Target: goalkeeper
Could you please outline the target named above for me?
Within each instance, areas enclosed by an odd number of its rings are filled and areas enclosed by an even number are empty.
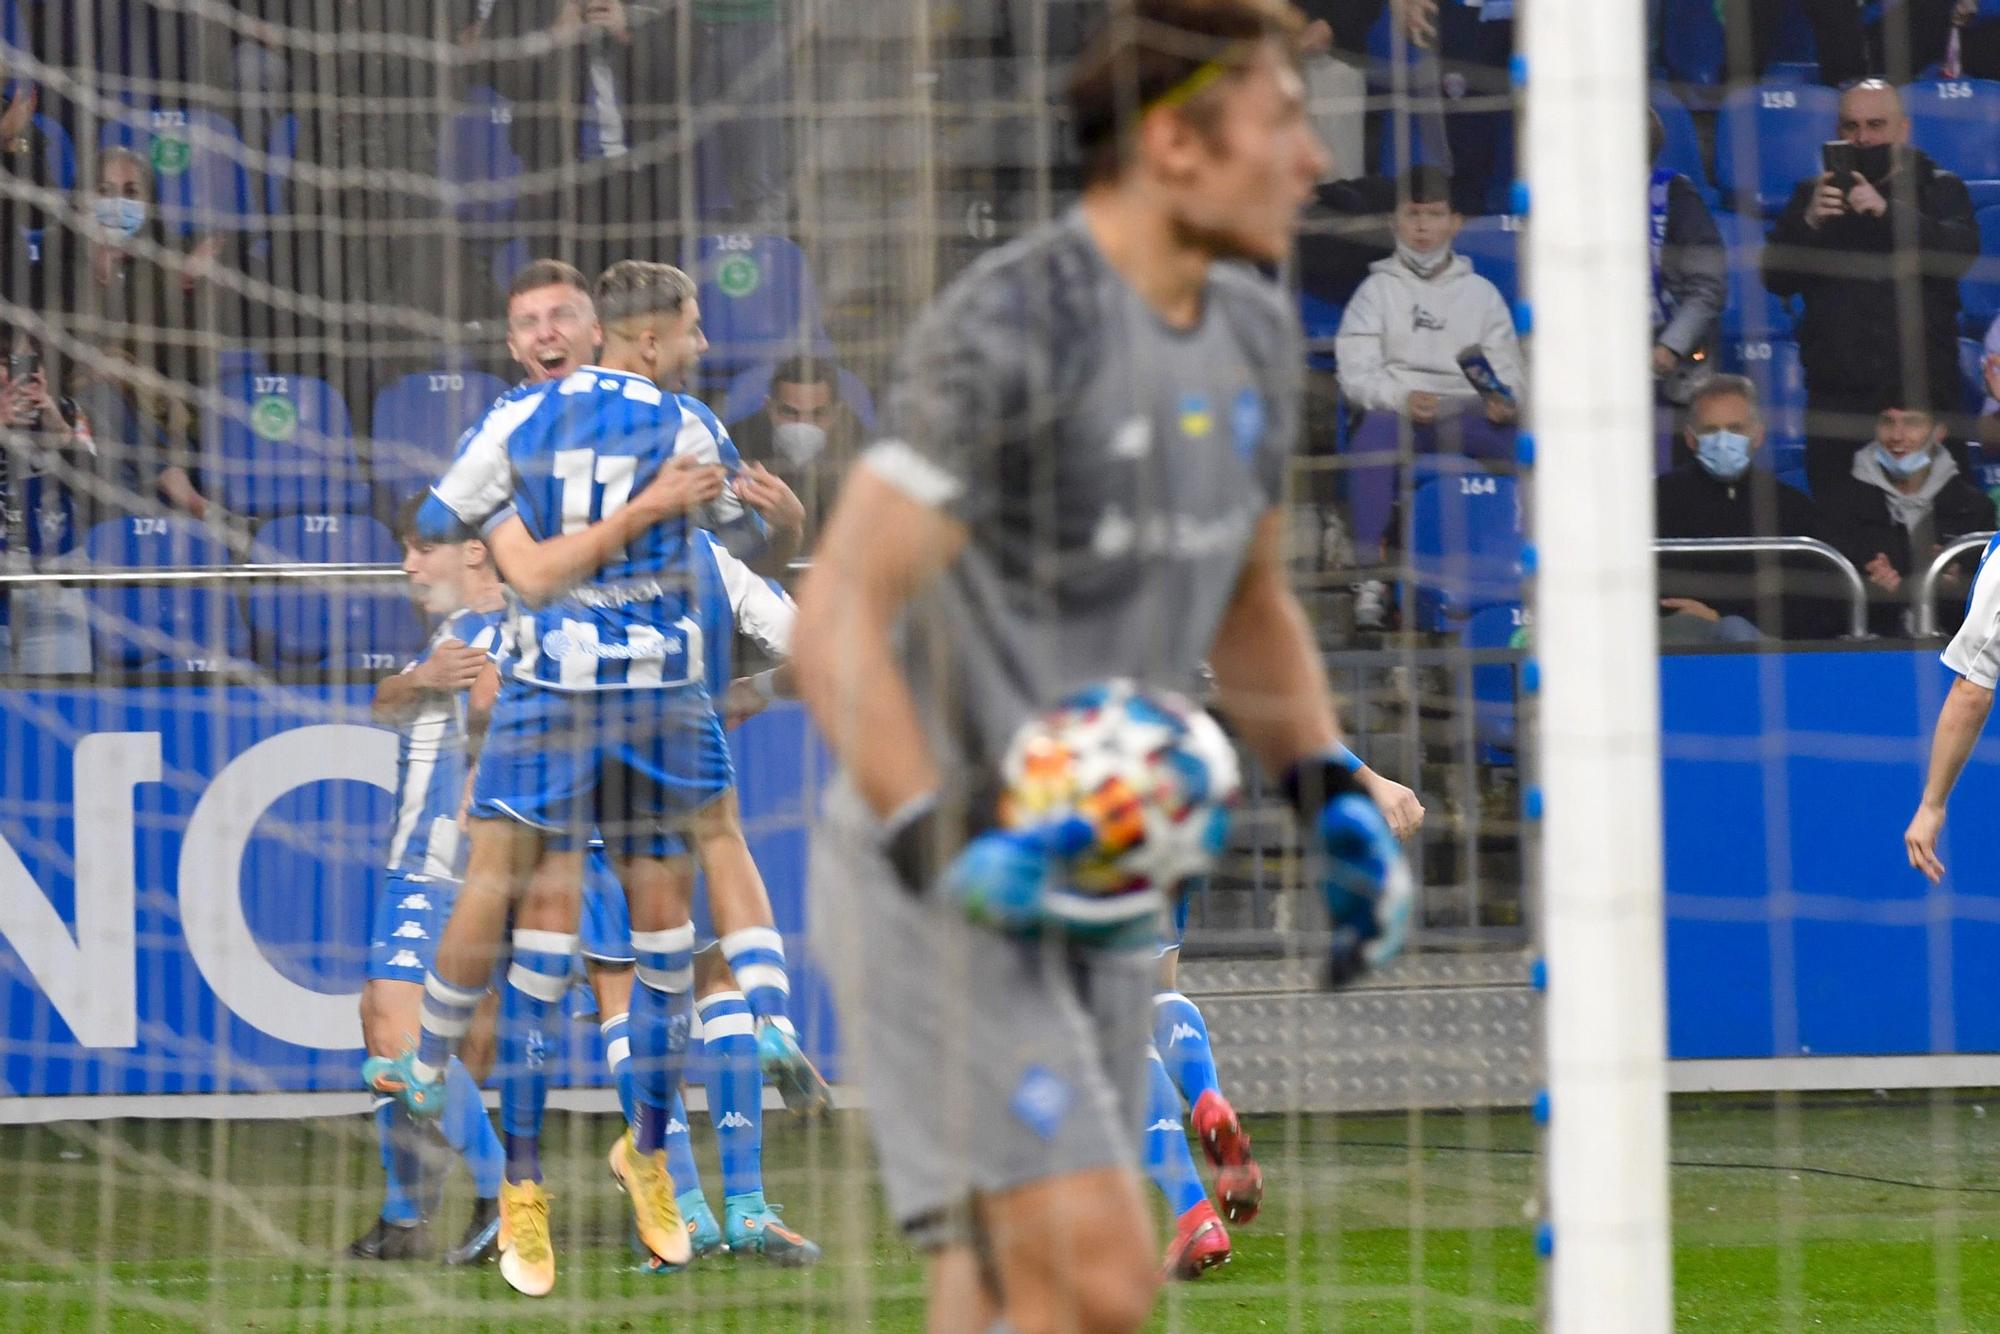
[[[973,266],[911,329],[888,402],[887,431],[851,473],[802,588],[794,648],[802,692],[840,763],[813,846],[814,948],[841,984],[841,1013],[872,1119],[890,1208],[912,1242],[929,1251],[933,1318],[970,1330],[1137,1329],[1151,1308],[1158,1276],[1136,1162],[1159,923],[1150,917],[1088,941],[1043,914],[1062,869],[1033,834],[992,831],[998,761],[1019,725],[1083,685],[1126,676],[1146,687],[1188,690],[1207,659],[1224,709],[1251,752],[1284,781],[1314,842],[1336,931],[1332,973],[1341,980],[1401,949],[1409,908],[1409,879],[1389,826],[1336,755],[1341,739],[1323,670],[1285,572],[1282,484],[1300,420],[1301,343],[1289,304],[1250,265],[1282,260],[1328,158],[1311,131],[1295,59],[1304,19],[1282,0],[1129,0],[1074,64],[1067,101],[1089,177],[1080,207]]]

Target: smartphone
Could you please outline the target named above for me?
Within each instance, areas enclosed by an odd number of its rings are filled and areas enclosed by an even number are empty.
[[[1844,186],[1850,176],[1859,174],[1859,151],[1853,143],[1845,140],[1823,142],[1822,149],[1823,170],[1835,177],[1835,184]]]
[[[31,378],[40,371],[40,359],[38,353],[31,351],[22,351],[13,354],[9,360],[9,380],[19,381]]]

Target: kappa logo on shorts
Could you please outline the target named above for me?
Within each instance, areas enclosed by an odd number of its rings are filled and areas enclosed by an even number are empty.
[[[422,967],[421,961],[413,951],[405,949],[396,951],[387,961],[387,967],[394,968],[418,968]]]
[[[749,1129],[753,1127],[750,1120],[740,1112],[732,1111],[725,1115],[717,1125],[717,1129]]]
[[[1067,1082],[1044,1066],[1032,1065],[1024,1072],[1015,1089],[1009,1104],[1011,1113],[1039,1138],[1047,1142],[1053,1138],[1073,1100],[1073,1092]]]
[[[1200,1033],[1191,1025],[1184,1022],[1175,1024],[1169,1035],[1169,1046],[1178,1045],[1184,1041],[1199,1041]]]
[[[1172,1132],[1181,1131],[1181,1126],[1178,1121],[1163,1117],[1147,1127],[1147,1132],[1161,1131]]]
[[[398,905],[399,909],[420,910],[430,910],[433,906],[426,895],[419,893],[408,895],[401,899]]]
[[[414,921],[404,921],[391,935],[396,938],[424,940],[428,938],[426,933],[420,924]]]

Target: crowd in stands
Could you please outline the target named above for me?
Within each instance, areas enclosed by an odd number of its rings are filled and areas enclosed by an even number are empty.
[[[818,518],[873,415],[867,386],[839,365],[799,246],[787,0],[458,0],[434,6],[383,0],[0,0],[0,301],[7,361],[0,382],[0,541],[9,568],[373,558],[394,548],[381,521],[437,468],[443,448],[513,377],[490,326],[507,277],[530,256],[561,253],[590,270],[622,256],[671,259],[696,273],[711,348],[702,386],[745,453],[784,476]],[[2000,339],[2000,0],[1654,0],[1650,208],[1661,535],[1816,537],[1843,553],[1867,579],[1877,633],[1904,633],[1933,552],[1995,523],[1988,487],[1999,491]],[[1317,66],[1358,70],[1372,90],[1360,157],[1322,187],[1295,266],[1315,364],[1336,403],[1313,447],[1330,463],[1344,551],[1385,581],[1493,558],[1505,569],[1415,590],[1363,582],[1369,624],[1465,635],[1520,618],[1515,453],[1529,355],[1515,329],[1522,219],[1511,216],[1515,115],[1507,73],[1516,0],[1305,0]],[[255,599],[185,593],[175,602],[38,585],[7,598],[0,668],[70,672],[79,661],[186,669],[252,654],[263,666],[348,664],[402,623],[388,612],[302,646],[255,624]],[[1824,637],[1845,628],[1840,599],[1800,556],[1664,562],[1662,616],[1672,641]],[[1042,40],[1058,75],[1074,0],[1047,0]],[[172,623],[174,633],[120,637],[120,618]]]

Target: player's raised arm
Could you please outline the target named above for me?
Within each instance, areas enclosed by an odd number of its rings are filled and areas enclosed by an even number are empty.
[[[963,525],[939,509],[924,505],[865,463],[852,471],[800,589],[793,643],[799,690],[839,761],[876,817],[886,822],[934,796],[940,785],[940,775],[919,723],[915,703],[892,646],[891,632],[906,605],[963,549],[968,535]]]
[[[683,515],[721,495],[726,477],[720,465],[699,463],[682,455],[669,462],[648,486],[615,512],[575,532],[537,540],[517,515],[507,514],[485,537],[505,581],[531,606],[545,606],[589,578],[647,530],[671,517]]]

